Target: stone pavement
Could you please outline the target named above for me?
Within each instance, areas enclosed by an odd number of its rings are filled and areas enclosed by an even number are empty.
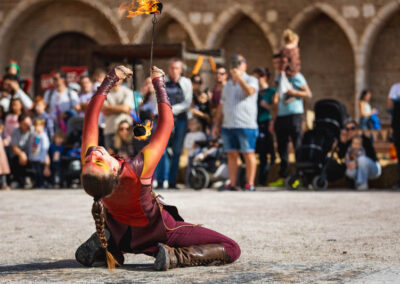
[[[75,283],[264,283],[272,282],[335,283],[398,283],[400,276],[400,247],[399,243],[400,229],[399,213],[400,209],[400,192],[361,192],[339,191],[317,192],[293,192],[263,189],[256,192],[218,192],[210,190],[196,191],[189,190],[173,191],[160,191],[166,202],[177,205],[182,216],[189,222],[198,223],[225,234],[237,241],[242,248],[242,255],[236,263],[227,266],[182,268],[164,272],[152,271],[153,258],[141,255],[129,255],[126,259],[127,264],[111,273],[105,268],[84,268],[74,260],[74,253],[79,244],[87,239],[94,230],[94,224],[90,211],[93,200],[81,190],[20,190],[0,192],[0,283],[42,283],[46,282]]]

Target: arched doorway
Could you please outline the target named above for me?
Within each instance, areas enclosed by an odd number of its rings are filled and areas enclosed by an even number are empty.
[[[227,65],[230,65],[230,60],[233,55],[238,53],[243,55],[246,58],[248,67],[248,73],[251,73],[254,68],[258,66],[268,67],[272,71],[272,60],[273,52],[269,43],[261,29],[247,16],[243,15],[226,33],[222,41],[221,46],[225,51],[225,57]]]
[[[62,66],[86,66],[91,67],[91,53],[92,47],[97,44],[94,40],[83,34],[74,32],[60,34],[48,40],[41,49],[36,59],[34,72],[35,94],[39,94],[43,91],[40,88],[40,76],[43,74],[47,74],[54,70],[59,68]]]
[[[373,95],[371,104],[379,110],[379,115],[384,123],[390,123],[390,116],[386,113],[388,95],[391,87],[394,83],[400,82],[400,67],[398,63],[400,60],[400,38],[399,34],[400,26],[400,11],[397,11],[388,19],[386,23],[378,33],[372,48],[371,56],[369,62],[369,84]]]
[[[301,65],[301,71],[306,78],[313,94],[313,99],[305,101],[308,109],[313,108],[315,102],[321,99],[328,98],[338,99],[345,104],[349,113],[354,115],[354,54],[350,43],[340,26],[327,15],[322,12],[317,14],[306,22],[301,28],[299,32],[300,39]]]

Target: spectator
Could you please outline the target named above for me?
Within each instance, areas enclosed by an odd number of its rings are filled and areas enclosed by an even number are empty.
[[[3,122],[0,122],[0,190],[8,190],[9,188],[8,184],[7,183],[7,175],[10,174],[10,170],[8,160],[8,158],[6,154],[3,142],[2,134],[3,132],[4,126]]]
[[[81,89],[81,91],[79,94],[79,106],[78,108],[79,112],[79,116],[83,117],[85,113],[86,108],[90,100],[93,95],[93,84],[89,76],[84,75],[80,77],[80,81],[79,81]]]
[[[46,105],[44,98],[40,96],[37,96],[34,100],[33,112],[32,116],[33,120],[37,118],[43,118],[45,121],[45,125],[46,133],[48,137],[53,137],[54,133],[54,121],[51,119],[50,114],[45,111],[47,106]]]
[[[142,103],[139,108],[140,112],[140,118],[142,121],[149,120],[147,119],[153,120],[154,118],[155,109],[154,94],[154,88],[150,77],[149,77],[145,79],[145,80],[140,93],[143,99]]]
[[[4,140],[4,144],[6,147],[10,145],[11,139],[11,134],[13,130],[19,127],[18,118],[23,112],[23,108],[22,103],[20,99],[16,98],[11,100],[9,113],[6,115],[4,127],[4,134],[3,132]]]
[[[133,108],[133,92],[128,88],[122,85],[122,82],[118,82],[111,90],[103,106],[102,111],[104,115],[105,124],[104,135],[104,141],[105,147],[108,151],[113,146],[115,133],[117,132],[117,128],[120,122],[124,120],[128,121],[129,124],[132,125],[132,118],[130,115],[131,111]]]
[[[188,165],[186,171],[186,183],[188,186],[188,180],[191,168],[191,166],[194,156],[196,148],[196,146],[195,142],[198,141],[203,141],[207,139],[206,135],[205,134],[202,130],[202,126],[200,122],[197,118],[191,118],[188,122],[188,128],[189,132],[185,135],[184,144],[184,148],[186,152],[187,150],[188,160]]]
[[[257,67],[253,72],[253,76],[257,78],[259,83],[258,102],[258,114],[257,118],[259,133],[259,135],[257,139],[256,150],[259,156],[259,179],[258,181],[261,186],[264,186],[267,178],[269,167],[267,161],[267,155],[270,155],[270,165],[275,164],[275,153],[273,136],[272,131],[273,124],[271,112],[273,108],[273,98],[277,89],[269,87],[268,82],[271,75],[268,68]]]
[[[18,83],[21,88],[23,87],[22,81],[20,77],[20,68],[17,62],[13,60],[10,60],[9,64],[8,64],[5,69],[7,75],[8,74],[16,76]]]
[[[112,146],[109,150],[110,154],[115,154],[122,157],[127,158],[135,156],[140,150],[138,152],[135,148],[133,142],[133,133],[132,128],[128,121],[124,120],[119,123],[116,134],[114,137]]]
[[[2,105],[0,105],[0,122],[4,128],[4,126],[6,113],[4,110],[4,109]]]
[[[169,142],[172,148],[172,153],[171,162],[169,162],[167,152],[165,151],[161,159],[157,168],[158,174],[157,180],[159,186],[167,187],[167,182],[169,187],[175,190],[178,172],[180,156],[183,146],[184,138],[187,128],[188,111],[189,111],[192,100],[193,94],[192,84],[188,78],[182,76],[183,68],[183,62],[179,59],[174,58],[170,61],[168,69],[168,75],[166,78],[166,88],[169,99],[171,103],[174,117],[174,129]]]
[[[221,98],[223,88],[225,85],[228,79],[228,75],[227,70],[224,65],[217,64],[215,76],[216,76],[216,83],[212,90],[211,106],[212,110],[212,115],[213,117],[219,105]]]
[[[3,89],[1,89],[0,92],[1,93],[0,98],[0,105],[5,113],[8,112],[10,103],[11,94],[7,91]]]
[[[105,70],[100,68],[98,68],[94,71],[93,76],[93,92],[96,92],[98,88],[105,78],[107,74]]]
[[[394,189],[400,189],[400,83],[396,83],[391,87],[388,98],[388,106],[392,113],[392,119],[391,124],[393,131],[393,141],[396,149],[397,155],[398,166],[397,177],[398,178],[397,182],[394,186]]]
[[[200,74],[193,74],[190,79],[191,79],[193,91],[193,97],[201,93],[202,89],[202,84],[203,82],[201,77]]]
[[[202,131],[204,131],[207,135],[211,134],[209,132],[209,128],[211,121],[211,103],[209,99],[209,97],[210,99],[208,87],[206,89],[200,92],[193,95],[193,100],[191,105],[190,110],[193,116],[198,119],[201,124]]]
[[[292,87],[286,94],[275,95],[273,104],[278,105],[277,116],[274,126],[278,147],[278,151],[281,161],[279,175],[280,176],[278,180],[268,185],[273,186],[284,186],[284,178],[286,178],[288,174],[289,157],[289,138],[291,139],[293,147],[295,150],[300,146],[302,131],[302,123],[304,110],[303,103],[303,99],[307,98],[311,98],[312,94],[304,76],[300,73],[298,73],[288,79]],[[278,67],[280,63],[275,55],[273,59],[274,65]],[[287,100],[286,99],[288,95],[293,97],[293,99]]]
[[[27,110],[31,109],[33,104],[31,98],[22,90],[18,81],[18,77],[16,75],[10,74],[6,74],[3,78],[3,89],[9,94],[8,97],[8,102],[10,102],[12,98],[17,98],[21,100],[23,107]],[[3,107],[4,105],[7,112],[8,108],[7,103],[7,98],[5,94],[3,94],[2,101]]]
[[[368,190],[368,180],[378,178],[381,174],[381,167],[378,161],[376,153],[371,140],[363,134],[361,137],[361,143],[353,142],[353,139],[357,140],[358,130],[358,124],[353,120],[348,120],[345,125],[345,131],[342,132],[340,138],[338,154],[340,158],[344,158],[347,152],[351,156],[352,149],[358,151],[360,155],[355,158],[355,160],[348,160],[346,164],[347,169],[346,172],[347,176],[355,180],[355,186],[357,190]],[[361,147],[357,144],[360,144],[365,151],[365,155],[362,155]]]
[[[370,104],[371,96],[371,92],[367,90],[363,90],[360,96],[359,106],[360,116],[360,127],[362,130],[371,129],[373,128],[372,125],[371,117],[373,113],[376,113],[376,109],[372,109]]]
[[[257,102],[258,82],[256,78],[247,74],[247,64],[245,58],[241,55],[235,55],[232,59],[231,79],[226,84],[223,89],[221,101],[216,114],[213,135],[216,139],[220,133],[223,140],[224,149],[227,153],[228,163],[228,169],[230,180],[230,184],[225,185],[221,190],[237,190],[237,180],[239,153],[244,156],[246,167],[246,174],[247,182],[243,190],[255,191],[254,183],[256,172],[257,163],[254,151],[258,134],[257,115]]]
[[[75,115],[79,107],[79,98],[76,92],[71,89],[67,87],[66,74],[64,71],[60,70],[55,72],[53,76],[53,80],[54,88],[45,92],[44,98],[50,115],[54,122],[55,128],[57,130],[62,130],[65,134],[67,131],[66,126],[69,118]]]
[[[29,154],[29,142],[31,141],[32,133],[31,128],[32,122],[30,117],[23,112],[18,118],[19,127],[13,130],[11,137],[11,148],[12,152],[11,167],[11,171],[20,188],[25,188],[25,178],[27,175],[27,170],[29,167],[28,152]]]
[[[50,145],[49,139],[45,131],[45,126],[46,122],[44,118],[37,117],[33,122],[34,129],[31,136],[29,144],[29,160],[32,166],[34,173],[35,181],[34,188],[44,188],[44,176],[50,176],[50,163],[48,155],[48,152]]]
[[[53,186],[59,187],[63,185],[64,179],[63,181],[62,166],[62,157],[64,156],[65,152],[64,144],[65,140],[65,134],[61,131],[57,131],[54,135],[49,149],[50,167],[52,175],[51,180]]]

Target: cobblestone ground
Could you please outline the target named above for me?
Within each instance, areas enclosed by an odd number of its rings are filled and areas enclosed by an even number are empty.
[[[238,242],[242,250],[242,257],[235,263],[227,266],[182,268],[164,272],[155,272],[152,268],[153,258],[141,255],[129,255],[126,259],[127,264],[111,273],[105,268],[84,268],[74,260],[74,253],[79,244],[87,239],[94,230],[94,224],[90,212],[92,200],[81,190],[66,190],[18,191],[0,192],[0,283],[48,282],[77,283],[252,283],[283,282],[354,283],[377,282],[399,283],[400,275],[400,226],[399,222],[400,192],[347,192],[339,191],[317,192],[295,192],[263,190],[252,193],[240,192],[193,191],[189,190],[159,192],[164,196],[166,202],[177,205],[186,221],[203,224],[229,236]]]

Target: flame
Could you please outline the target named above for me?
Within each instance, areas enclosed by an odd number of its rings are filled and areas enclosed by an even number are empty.
[[[143,127],[145,130],[145,134],[141,136],[135,136],[135,139],[138,140],[145,140],[149,137],[151,136],[151,131],[153,126],[153,122],[149,120],[147,120],[145,124],[137,124],[136,127]]]
[[[119,10],[120,15],[127,13],[129,13],[125,16],[128,18],[136,17],[134,16],[145,14],[161,14],[162,5],[159,0],[131,0],[131,2],[125,2],[120,5]]]

